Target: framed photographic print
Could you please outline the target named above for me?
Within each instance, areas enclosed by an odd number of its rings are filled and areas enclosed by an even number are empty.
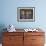
[[[35,7],[18,7],[17,10],[17,20],[20,22],[34,22],[35,20]]]

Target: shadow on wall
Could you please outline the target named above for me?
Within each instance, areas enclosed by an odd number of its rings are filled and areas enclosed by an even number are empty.
[[[2,36],[4,35],[1,33],[7,31],[3,29],[6,28],[4,24],[0,24],[0,43],[2,43]]]

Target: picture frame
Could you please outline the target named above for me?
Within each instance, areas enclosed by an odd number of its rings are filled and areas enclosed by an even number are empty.
[[[35,20],[35,7],[18,7],[17,10],[17,21],[20,22],[34,22]]]

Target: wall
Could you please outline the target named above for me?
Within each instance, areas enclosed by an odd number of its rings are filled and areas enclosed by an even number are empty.
[[[32,28],[31,27],[35,28],[40,27],[46,28],[46,7],[45,3],[46,5],[46,0],[1,0],[1,9],[0,22],[0,26],[2,24],[6,26],[10,24],[12,24],[17,28],[30,28],[28,27]],[[35,22],[17,22],[17,7],[35,7]]]

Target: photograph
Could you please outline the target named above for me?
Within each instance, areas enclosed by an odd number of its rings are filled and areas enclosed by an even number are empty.
[[[17,20],[20,21],[25,22],[23,21],[27,22],[25,21],[29,22],[28,21],[30,22],[35,20],[35,7],[18,7],[17,12],[18,12],[17,15],[18,13],[17,18],[18,16]]]

